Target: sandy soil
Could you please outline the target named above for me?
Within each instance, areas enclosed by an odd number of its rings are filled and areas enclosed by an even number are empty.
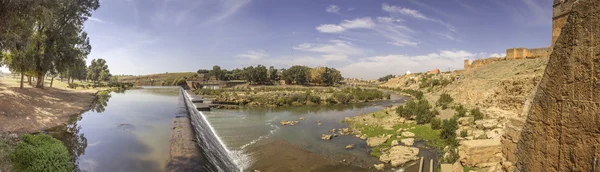
[[[54,82],[54,88],[47,88],[43,89],[33,88],[26,83],[23,89],[19,88],[18,80],[13,78],[12,75],[0,76],[0,134],[5,133],[29,133],[36,132],[63,124],[67,122],[71,116],[80,114],[89,109],[95,97],[97,90],[91,89],[84,90],[80,89],[75,90],[66,88],[66,84],[56,80]]]

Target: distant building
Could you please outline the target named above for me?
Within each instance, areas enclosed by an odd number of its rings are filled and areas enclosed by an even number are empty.
[[[437,75],[440,74],[440,70],[438,69],[433,69],[435,70],[431,70],[430,69],[429,74]]]
[[[409,70],[407,71],[406,71],[405,75],[411,75],[412,74]]]

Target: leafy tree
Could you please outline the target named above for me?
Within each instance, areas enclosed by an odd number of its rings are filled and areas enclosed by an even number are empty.
[[[310,68],[309,68],[305,66],[295,65],[284,71],[283,76],[283,77],[287,84],[293,84],[304,85],[308,83],[309,79],[309,74]]]
[[[270,66],[268,72],[268,79],[271,81],[277,81],[278,79],[277,71],[278,72],[279,71],[272,66]]]
[[[436,103],[436,106],[441,106],[443,110],[447,108],[449,104],[453,102],[453,98],[448,94],[446,93],[442,93],[440,96],[440,97]]]
[[[409,119],[413,119],[411,118],[416,117],[415,119],[416,119],[418,124],[424,124],[429,122],[435,115],[434,113],[430,111],[431,107],[428,102],[427,100],[413,100],[408,102],[404,105],[400,105],[396,110],[397,114],[398,114],[403,117]]]
[[[437,130],[437,129],[441,129],[442,125],[442,121],[438,118],[432,118],[431,121],[431,128]]]
[[[93,59],[90,66],[88,68],[87,78],[93,81],[95,86],[100,81],[104,81],[108,80],[110,76],[110,72],[107,65],[105,60],[101,58],[97,59]]]
[[[325,83],[330,86],[332,86],[340,82],[343,78],[341,74],[337,69],[333,68],[324,68],[326,69],[325,76]]]
[[[456,139],[456,131],[458,128],[458,126],[456,118],[452,118],[448,120],[444,120],[442,125],[441,138],[445,140],[447,144],[455,146],[458,145],[458,141]]]
[[[199,74],[207,74],[211,71],[204,69],[200,69],[196,72]]]
[[[378,79],[379,82],[385,82],[392,78],[396,77],[395,76],[391,74],[390,74],[388,75],[387,75]]]
[[[477,109],[472,109],[470,112],[471,115],[473,116],[474,120],[480,120],[484,118],[485,116],[480,110],[479,108],[475,108]]]
[[[212,67],[212,70],[210,70],[209,75],[216,77],[214,78],[218,80],[223,80],[224,76],[224,72],[222,71],[220,66],[216,65]]]
[[[322,85],[326,79],[325,77],[326,69],[327,68],[321,67],[317,67],[310,69],[309,78],[310,78],[310,82],[317,85]]]

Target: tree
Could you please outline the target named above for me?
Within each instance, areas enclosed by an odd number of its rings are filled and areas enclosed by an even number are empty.
[[[453,102],[453,98],[448,94],[446,93],[442,93],[440,96],[440,97],[436,103],[436,106],[440,106],[443,108],[441,109],[446,109],[449,104]]]
[[[274,81],[278,80],[278,77],[277,72],[279,71],[272,66],[270,66],[268,72],[268,78],[270,81]]]
[[[392,78],[396,77],[395,76],[391,74],[390,74],[388,75],[387,75],[378,79],[379,82],[385,82]]]
[[[108,80],[110,76],[110,72],[107,65],[105,60],[101,58],[97,59],[93,59],[90,66],[88,68],[87,78],[93,81],[95,86],[100,81],[104,81]]]
[[[310,82],[317,85],[321,85],[325,82],[326,78],[325,79],[326,68],[322,67],[317,67],[310,69],[309,78],[310,78]]]
[[[444,120],[442,124],[441,138],[445,140],[447,144],[455,146],[458,145],[458,141],[456,139],[456,131],[458,128],[457,120],[456,118],[452,118],[448,120]]]
[[[309,79],[309,74],[310,68],[309,68],[305,66],[296,65],[291,67],[283,72],[283,77],[287,84],[294,84],[303,85],[308,83]]]
[[[219,80],[223,80],[224,76],[224,72],[222,71],[220,66],[217,65],[213,66],[212,71],[211,69],[209,73],[210,75],[215,77],[215,79]]]
[[[326,68],[325,77],[325,83],[330,86],[332,86],[340,82],[343,78],[341,74],[337,69],[333,68]]]
[[[200,69],[196,72],[199,74],[207,74],[211,71],[204,69]]]

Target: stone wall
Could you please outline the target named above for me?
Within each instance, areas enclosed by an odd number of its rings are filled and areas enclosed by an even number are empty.
[[[471,62],[472,61],[468,59],[464,61],[464,68],[465,70],[477,68],[481,67],[494,62],[499,61],[504,61],[505,59],[506,58],[498,57],[489,57],[491,58],[479,59],[475,60]]]
[[[550,48],[535,48],[531,49],[523,48],[510,48],[506,50],[506,58],[507,60],[511,60],[529,58],[543,58],[548,57],[551,51]]]
[[[600,81],[600,76],[598,72],[600,64],[600,24],[600,0],[579,0],[575,2],[560,35],[556,41],[543,77],[540,83],[519,140],[516,153],[518,159],[516,168],[520,171],[592,171],[600,166],[597,161],[600,156]]]

